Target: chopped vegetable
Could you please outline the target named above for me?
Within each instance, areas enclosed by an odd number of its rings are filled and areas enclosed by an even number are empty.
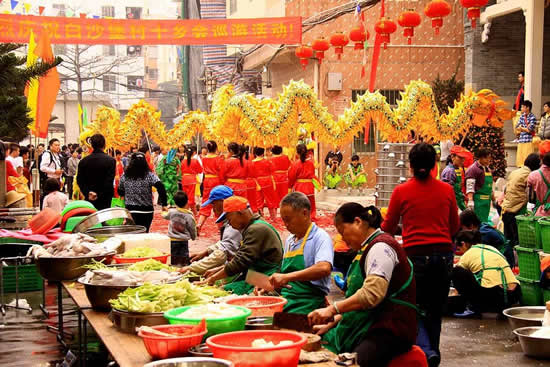
[[[121,256],[121,257],[126,258],[134,258],[155,257],[162,256],[163,254],[162,252],[156,249],[147,247],[137,247],[135,248],[134,248],[124,252]]]
[[[110,303],[112,307],[119,310],[143,313],[148,313],[163,312],[177,307],[204,304],[211,302],[214,298],[226,296],[229,292],[210,286],[200,286],[192,285],[187,279],[171,284],[155,285],[147,283],[140,287],[128,289],[123,292],[115,299],[111,299]]]
[[[201,318],[212,319],[225,318],[239,316],[243,315],[243,310],[227,304],[208,304],[203,306],[193,307],[179,314],[178,317],[189,319],[197,319]]]
[[[92,262],[88,264],[82,266],[82,268],[85,268],[91,270],[106,270],[110,268],[105,264],[104,265],[103,260],[99,261],[97,261],[94,259],[92,259]]]
[[[157,260],[153,259],[149,259],[147,260],[138,262],[128,267],[128,270],[133,271],[157,271],[161,270],[174,271],[174,272],[178,270],[177,268],[164,264]]]
[[[262,338],[258,339],[255,339],[252,343],[251,347],[256,348],[265,348],[276,347],[289,346],[293,344],[293,342],[288,340],[284,340],[278,343],[279,344],[274,344],[273,342],[269,342]]]

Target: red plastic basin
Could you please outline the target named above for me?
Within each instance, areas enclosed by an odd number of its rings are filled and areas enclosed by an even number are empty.
[[[159,261],[164,264],[166,264],[170,255],[165,255],[154,257],[131,258],[126,258],[119,255],[115,255],[113,258],[116,264],[122,264],[135,263],[151,259],[153,259]]]
[[[243,297],[240,297],[229,300],[225,302],[228,304],[246,307],[252,311],[251,317],[272,317],[275,312],[282,312],[284,307],[287,303],[286,299],[282,297],[264,296],[247,296]]]
[[[153,359],[163,359],[187,356],[189,348],[199,345],[206,334],[208,330],[205,330],[199,333],[190,335],[169,337],[160,336],[149,332],[139,331],[138,334],[143,340],[145,347]],[[180,332],[194,328],[197,325],[158,325],[151,328],[167,333],[176,332]]]
[[[205,341],[212,351],[214,358],[218,358],[232,361],[236,367],[294,367],[298,366],[301,347],[307,342],[306,337],[295,332],[285,331],[265,330],[231,332],[210,337]],[[292,341],[293,345],[258,348],[252,348],[252,342],[257,339],[261,339],[277,344],[282,341],[287,340]]]

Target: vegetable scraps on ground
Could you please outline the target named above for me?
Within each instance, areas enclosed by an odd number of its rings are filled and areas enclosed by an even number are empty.
[[[121,256],[121,257],[126,258],[135,258],[154,257],[163,256],[163,253],[157,249],[146,247],[138,247],[134,248],[124,252]]]
[[[140,287],[128,289],[123,292],[115,299],[109,301],[112,307],[118,310],[142,313],[155,313],[162,312],[179,307],[206,304],[219,297],[227,296],[228,292],[218,288],[210,286],[199,286],[193,285],[185,279],[172,284],[155,285],[147,283]]]

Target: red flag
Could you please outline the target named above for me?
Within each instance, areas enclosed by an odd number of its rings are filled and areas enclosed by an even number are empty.
[[[375,42],[373,50],[373,57],[371,66],[371,70],[369,84],[369,90],[371,93],[374,92],[375,85],[376,81],[377,69],[379,60],[381,44],[381,38],[379,34],[377,33],[376,35]]]
[[[42,6],[37,7],[39,8],[39,15],[42,15],[45,9],[45,8],[46,7]]]
[[[46,138],[47,136],[49,123],[53,109],[60,86],[60,79],[56,67],[49,70],[45,75],[39,78],[36,115],[36,133],[41,138]],[[54,57],[48,33],[44,28],[41,34],[34,53],[45,62],[54,62]]]

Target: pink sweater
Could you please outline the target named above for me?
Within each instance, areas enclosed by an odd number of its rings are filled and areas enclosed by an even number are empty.
[[[68,204],[68,199],[67,195],[58,191],[56,191],[47,195],[44,199],[43,205],[43,209],[46,208],[50,208],[54,210],[58,213],[61,213],[66,205]]]

